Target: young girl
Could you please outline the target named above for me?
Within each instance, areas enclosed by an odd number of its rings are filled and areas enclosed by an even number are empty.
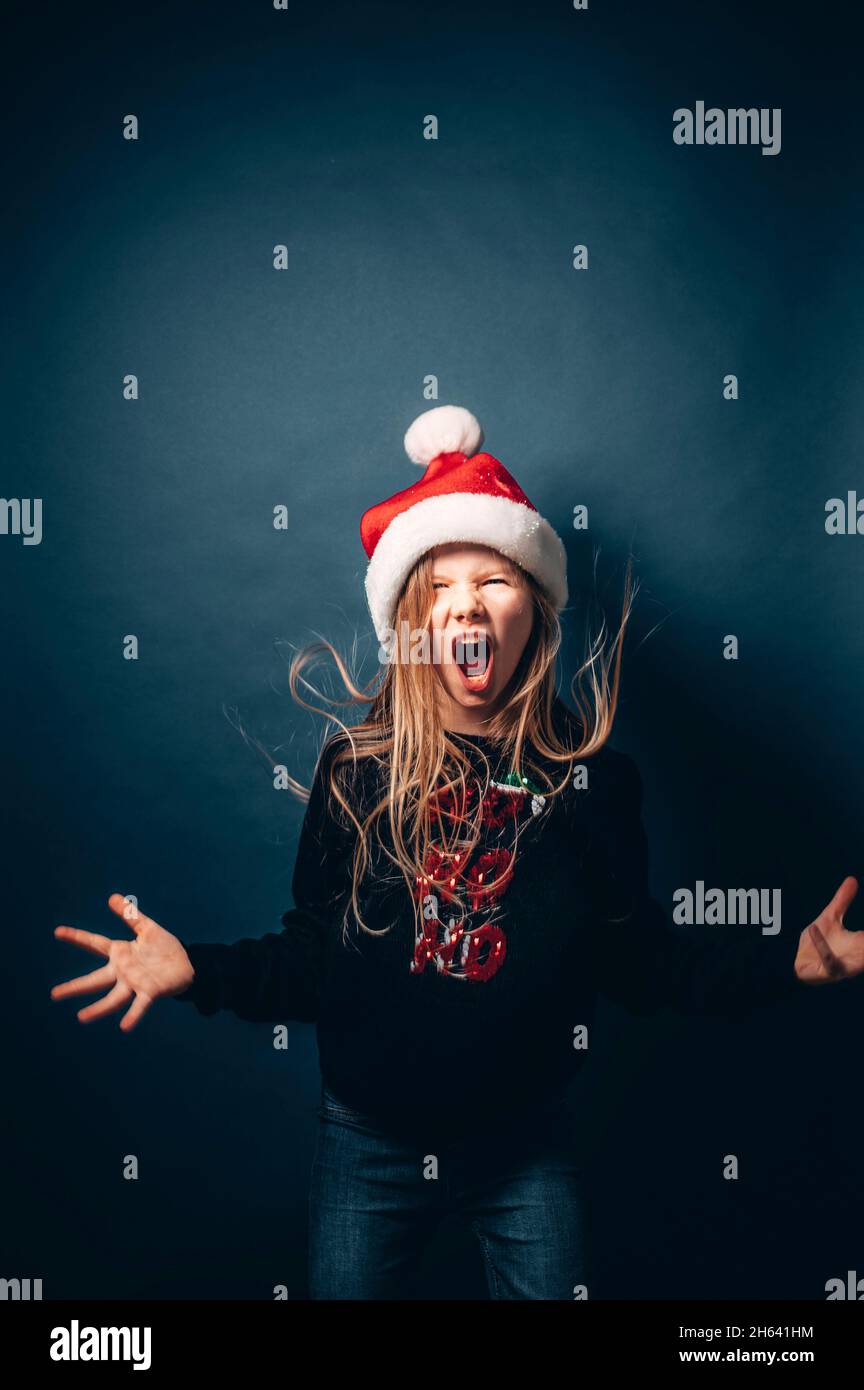
[[[568,601],[564,545],[500,462],[484,452],[478,422],[464,409],[446,405],[424,412],[405,434],[406,452],[425,471],[418,482],[366,512],[360,530],[367,557],[366,595],[386,666],[374,697],[350,688],[352,700],[372,704],[365,720],[328,738],[316,766],[293,873],[294,901],[279,933],[229,944],[185,943],[115,893],[108,905],[129,924],[135,939],[123,942],[61,925],[54,934],[108,959],[98,971],[53,988],[53,999],[112,988],[77,1014],[83,1023],[131,1004],[119,1026],[128,1032],[157,997],[174,996],[208,1015],[222,1008],[254,1021],[316,1020],[323,1083],[310,1196],[310,1290],[312,1298],[409,1298],[427,1239],[444,1213],[459,1212],[479,1238],[492,1298],[570,1299],[587,1295],[581,1189],[568,1121],[565,1088],[585,1057],[598,989],[642,1015],[670,1005],[685,1013],[733,1015],[864,969],[864,937],[842,926],[858,883],[847,877],[828,906],[790,948],[770,948],[761,932],[736,951],[670,930],[649,890],[640,778],[633,760],[607,747],[618,699],[622,642],[632,599],[628,576],[623,617],[613,643],[596,642],[574,683],[575,714],[555,694],[560,611]],[[308,655],[301,653],[291,669],[292,692]]]

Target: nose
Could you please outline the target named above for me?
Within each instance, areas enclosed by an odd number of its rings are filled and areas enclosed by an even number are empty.
[[[486,612],[479,588],[466,583],[455,587],[452,593],[451,604],[452,614],[454,618],[460,621],[473,621],[479,616]]]

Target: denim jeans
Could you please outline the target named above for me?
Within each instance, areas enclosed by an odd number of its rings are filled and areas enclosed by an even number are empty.
[[[430,1297],[430,1291],[417,1287],[424,1249],[442,1217],[454,1213],[468,1224],[479,1241],[491,1299],[574,1299],[574,1286],[586,1284],[581,1170],[567,1123],[560,1123],[560,1106],[547,1104],[500,1123],[480,1136],[424,1143],[386,1132],[372,1117],[346,1105],[323,1087],[309,1195],[309,1298],[367,1300]]]

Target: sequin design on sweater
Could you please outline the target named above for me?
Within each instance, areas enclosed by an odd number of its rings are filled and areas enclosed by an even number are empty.
[[[491,781],[482,802],[479,843],[464,850],[454,848],[448,853],[433,845],[428,850],[423,874],[415,879],[415,896],[421,904],[421,929],[416,937],[411,972],[421,975],[429,965],[448,978],[477,982],[489,980],[503,966],[507,951],[506,936],[498,920],[500,901],[512,882],[517,844],[522,826],[545,811],[545,797],[527,778],[510,773],[503,782]],[[481,789],[478,780],[470,780],[462,797],[458,788],[442,789],[431,802],[443,818],[457,822],[473,816]],[[448,903],[456,903],[462,917],[441,921]]]

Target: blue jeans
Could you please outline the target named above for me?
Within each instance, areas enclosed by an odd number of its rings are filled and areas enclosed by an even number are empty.
[[[386,1132],[370,1116],[346,1106],[322,1086],[318,1131],[311,1173],[309,1201],[309,1271],[310,1299],[400,1299],[429,1296],[416,1286],[423,1251],[441,1218],[454,1212],[468,1223],[480,1244],[491,1299],[574,1299],[576,1286],[586,1284],[581,1171],[567,1124],[560,1121],[560,1105],[544,1105],[479,1136],[424,1144]]]

